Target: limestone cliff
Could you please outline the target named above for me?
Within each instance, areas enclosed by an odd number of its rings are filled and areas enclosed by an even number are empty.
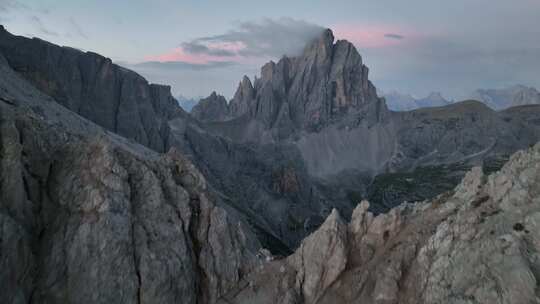
[[[0,26],[0,51],[13,69],[39,89],[70,110],[113,132],[132,139],[157,151],[164,152],[167,147],[168,128],[167,121],[173,117],[185,114],[171,94],[168,86],[150,84],[141,76],[134,72],[113,64],[111,60],[95,53],[81,51],[67,47],[61,47],[36,38],[30,39],[10,34]]]
[[[109,132],[59,105],[54,100],[40,92],[14,72],[0,55],[0,270],[0,303],[215,303],[220,296],[238,284],[258,262],[256,253],[260,246],[255,236],[237,214],[222,202],[217,194],[212,191],[199,171],[179,152],[173,149],[165,154],[159,154],[136,143]]]

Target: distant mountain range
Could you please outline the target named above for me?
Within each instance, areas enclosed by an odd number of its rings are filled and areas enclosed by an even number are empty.
[[[516,106],[531,104],[540,104],[540,93],[536,88],[519,85],[515,85],[510,87],[502,89],[479,89],[470,94],[472,99],[481,101],[490,107],[496,110],[500,110]]]
[[[203,98],[201,97],[187,97],[182,95],[178,95],[176,98],[179,104],[185,111],[190,112],[191,112],[192,108]]]
[[[522,85],[515,85],[510,87],[499,89],[478,89],[469,94],[465,99],[477,100],[482,102],[494,110],[503,110],[515,106],[534,104],[540,104],[540,92],[535,88]],[[435,107],[448,105],[455,102],[455,101],[444,98],[441,93],[435,92],[430,94],[426,97],[418,99],[411,95],[393,91],[387,93],[379,91],[379,95],[385,98],[388,109],[395,111],[408,111],[428,107]]]
[[[396,91],[391,92],[386,94],[382,92],[379,92],[380,95],[385,98],[387,106],[390,110],[397,111],[408,111],[420,108],[429,107],[433,107],[449,105],[454,102],[444,98],[440,93],[434,92],[423,98],[418,99],[409,94],[403,94]]]

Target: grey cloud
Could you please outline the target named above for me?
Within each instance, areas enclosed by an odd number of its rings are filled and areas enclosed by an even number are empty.
[[[401,40],[405,38],[405,36],[393,33],[388,33],[383,36],[390,39],[392,39]]]
[[[71,19],[70,17],[69,22],[74,32],[81,37],[85,39],[88,39],[88,35],[86,33],[78,23],[72,18]]]
[[[220,35],[201,37],[182,44],[185,51],[200,54],[207,54],[219,56],[230,56],[235,55],[235,52],[225,49],[208,47],[207,44],[218,43],[241,44],[244,48],[236,52],[236,55],[248,57],[279,57],[283,55],[296,55],[305,47],[306,43],[318,36],[324,30],[321,26],[304,21],[283,17],[285,18],[273,19],[266,18],[260,21],[253,22],[243,22],[238,24],[237,28]]]
[[[205,54],[215,56],[224,57],[228,57],[235,56],[235,53],[231,51],[223,49],[215,48],[210,48],[207,46],[197,41],[194,41],[190,42],[185,42],[181,44],[182,49],[187,52],[193,54]]]
[[[42,8],[38,8],[37,11],[42,14],[46,15],[50,14],[51,10],[50,8],[40,7]]]
[[[5,21],[12,11],[21,10],[29,10],[29,7],[16,0],[0,0],[0,22]]]
[[[33,17],[32,15],[30,19],[32,23],[33,23],[37,30],[46,35],[53,36],[58,36],[58,33],[51,30],[47,28],[39,17],[34,15]]]
[[[15,9],[28,9],[28,6],[27,6],[16,0],[0,0],[0,12],[8,12]]]
[[[540,81],[537,72],[540,68],[540,41],[535,45],[504,45],[497,49],[485,46],[485,40],[472,44],[461,36],[455,37],[432,37],[415,43],[394,48],[371,50],[364,50],[366,61],[371,70],[372,80],[381,89],[395,89],[405,92],[413,92],[419,95],[424,95],[433,90],[441,90],[447,95],[458,99],[464,97],[466,93],[481,87],[502,87],[518,83],[540,87]]]

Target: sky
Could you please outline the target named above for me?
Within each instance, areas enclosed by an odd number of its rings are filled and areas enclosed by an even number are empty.
[[[370,70],[370,78],[378,89],[384,91],[396,91],[421,97],[435,90],[452,99],[464,98],[472,91],[479,88],[501,88],[517,84],[540,87],[540,0],[455,0],[451,1],[423,0],[286,0],[261,1],[228,0],[0,0],[0,23],[14,34],[40,38],[59,44],[99,53],[110,58],[116,63],[135,70],[152,82],[172,85],[173,94],[191,97],[209,95],[212,90],[231,98],[243,74],[252,78],[259,74],[260,66],[270,60],[277,60],[284,55],[293,56],[301,52],[303,46],[324,28],[332,29],[337,39],[346,39],[354,43]]]

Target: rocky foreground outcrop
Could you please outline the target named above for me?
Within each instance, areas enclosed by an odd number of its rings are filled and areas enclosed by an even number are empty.
[[[369,204],[366,200],[357,206],[348,225],[335,209],[321,227],[307,238],[293,255],[281,260],[272,261],[259,268],[244,279],[245,283],[225,297],[221,303],[439,303],[537,303],[539,299],[540,261],[540,143],[533,148],[516,153],[499,172],[486,176],[480,167],[474,167],[454,190],[428,202],[402,205],[386,214],[375,216],[368,211]]]
[[[222,203],[217,195],[209,189],[203,176],[181,153],[173,149],[165,154],[159,154],[140,145],[111,133],[68,110],[37,90],[14,72],[0,55],[0,176],[0,294],[0,303],[215,303],[220,296],[235,286],[258,262],[256,254],[260,246],[255,236],[232,210]]]

